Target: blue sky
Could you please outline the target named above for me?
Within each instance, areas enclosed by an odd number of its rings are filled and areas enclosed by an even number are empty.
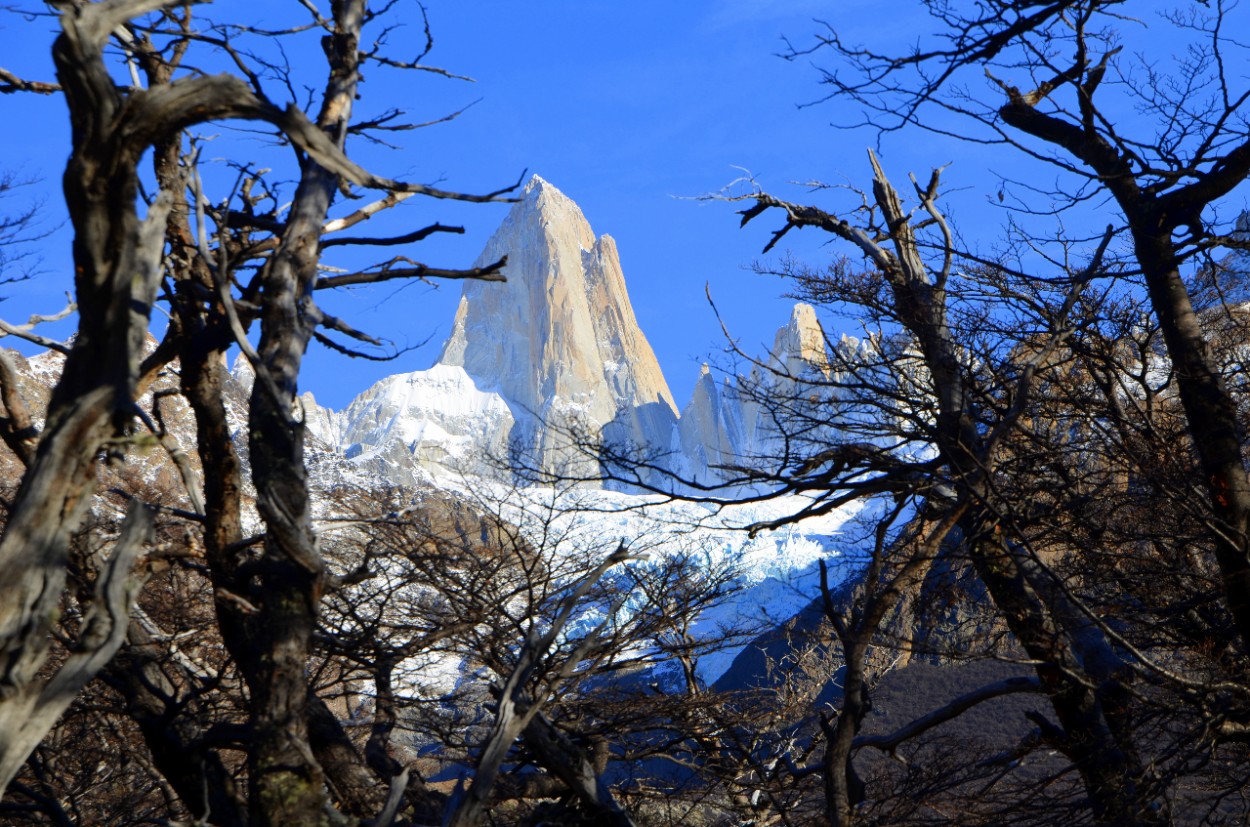
[[[800,0],[728,0],[717,2],[546,0],[541,2],[429,0],[428,7],[436,45],[426,62],[475,78],[472,83],[370,70],[357,115],[401,106],[422,122],[474,104],[452,122],[396,136],[401,151],[354,145],[353,155],[378,173],[470,191],[494,189],[528,169],[553,183],[580,204],[595,230],[616,237],[636,313],[680,404],[686,403],[702,360],[726,362],[724,337],[704,294],[708,285],[730,331],[748,352],[763,352],[790,313],[784,283],[748,272],[772,228],[764,223],[741,232],[732,205],[692,199],[723,187],[749,169],[763,186],[793,201],[812,198],[796,181],[867,183],[866,147],[876,140],[871,133],[834,129],[830,105],[799,107],[824,95],[810,63],[781,61],[782,35],[806,43],[820,18],[835,8],[840,32],[854,40],[881,34],[880,5],[857,0],[838,4]],[[325,404],[338,408],[385,374],[428,368],[448,332],[460,286],[446,282],[436,290],[420,284],[362,289],[331,301],[330,311],[403,347],[429,342],[383,365],[346,360],[314,344],[301,385]],[[63,108],[58,100],[9,95],[0,100],[9,127],[0,132],[5,167],[44,183],[28,189],[44,198],[44,227],[55,228],[60,220],[55,183],[68,150]],[[1004,217],[987,207],[991,163],[974,148],[897,135],[883,141],[882,158],[896,179],[950,161],[948,209],[992,230]],[[439,239],[405,252],[435,265],[469,265],[508,207],[499,205],[465,207],[413,200],[378,225],[377,232],[401,232],[436,220],[465,224],[466,235]],[[69,284],[65,227],[44,243],[42,272],[36,280],[11,287],[0,312],[9,321],[59,308]],[[0,66],[36,77],[50,77],[51,21],[7,18],[0,29]],[[290,170],[289,156],[225,125],[205,150],[206,159],[238,152]],[[217,3],[219,15],[265,13],[254,21],[276,25],[296,3]],[[834,254],[821,237],[792,233],[782,250],[819,264]],[[408,14],[407,25],[389,36],[395,52],[413,52],[421,43],[419,20]],[[892,13],[890,35],[906,40],[924,21]],[[290,50],[291,63],[320,71],[313,54]]]

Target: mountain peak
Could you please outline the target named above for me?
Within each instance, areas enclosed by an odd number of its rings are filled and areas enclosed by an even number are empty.
[[[437,363],[430,370],[384,379],[352,403],[339,430],[347,459],[418,465],[439,477],[500,473],[496,458],[520,467],[594,478],[598,470],[593,445],[637,446],[675,472],[695,481],[721,481],[725,468],[777,455],[779,434],[775,413],[759,402],[759,394],[775,384],[775,398],[797,398],[795,388],[829,370],[828,343],[812,306],[796,304],[767,357],[774,370],[756,370],[748,377],[718,379],[704,363],[693,396],[680,420],[661,369],[634,316],[613,238],[595,235],[579,207],[555,186],[535,175],[478,258],[479,265],[507,255],[506,283],[465,282],[451,334]]]
[[[518,204],[525,205],[538,205],[544,207],[555,205],[565,208],[570,207],[580,213],[575,203],[559,189],[549,182],[537,175],[533,175],[523,189],[523,197]]]
[[[521,200],[513,206],[496,235],[500,234],[508,225],[516,225],[520,228],[531,225],[527,232],[546,231],[551,228],[557,228],[563,232],[572,233],[583,247],[589,247],[594,242],[594,235],[586,218],[578,205],[558,188],[538,175],[533,175],[524,187]]]
[[[519,421],[529,419],[531,433],[520,438],[546,467],[556,459],[550,441],[557,431],[597,432],[611,425],[618,438],[642,444],[666,444],[677,409],[653,352],[634,317],[614,241],[608,235],[597,238],[579,207],[555,186],[536,175],[526,185],[523,198],[510,211],[479,257],[479,264],[508,255],[505,284],[466,281],[452,331],[438,362],[463,368],[480,388],[496,391],[513,405]]]
[[[545,191],[552,192],[558,195],[563,196],[561,191],[545,179],[535,173],[524,186],[523,190],[525,197],[536,197]]]
[[[788,323],[777,332],[772,355],[780,365],[793,376],[798,376],[813,369],[826,373],[829,364],[826,336],[813,307],[805,303],[797,303],[792,310]]]

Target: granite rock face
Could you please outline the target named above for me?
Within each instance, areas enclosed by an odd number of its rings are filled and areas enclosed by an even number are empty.
[[[346,411],[343,440],[349,454],[394,438],[404,442],[418,464],[433,472],[473,473],[504,465],[587,477],[597,475],[597,462],[577,445],[668,446],[677,420],[676,405],[654,354],[633,314],[614,241],[606,235],[597,238],[577,205],[547,181],[535,176],[478,258],[479,266],[507,254],[506,283],[466,282],[453,327],[437,364],[429,370],[388,378],[361,395]]]
[[[604,445],[630,456],[644,456],[679,479],[712,485],[734,475],[728,466],[776,463],[790,416],[824,415],[819,403],[808,404],[806,386],[830,373],[826,338],[811,305],[796,305],[787,324],[778,331],[771,351],[745,375],[718,379],[706,366],[681,417],[657,360],[633,313],[615,242],[608,235],[596,236],[578,206],[551,184],[535,176],[476,261],[479,267],[507,255],[506,283],[466,281],[450,335],[436,364],[428,370],[388,377],[361,394],[335,421],[317,410],[311,419],[322,438],[337,438],[346,459],[363,462],[396,484],[406,484],[413,475],[442,479],[480,476],[525,480],[535,472],[591,481],[610,470],[597,454]],[[662,473],[645,479],[660,485],[674,484]]]
[[[815,423],[830,415],[829,391],[818,386],[828,376],[830,368],[825,334],[811,305],[795,304],[789,322],[777,331],[771,351],[746,374],[717,380],[705,365],[691,399],[682,412],[677,431],[679,448],[672,459],[681,476],[707,485],[740,475],[739,469],[770,470],[786,462],[787,445],[793,447],[795,434],[811,434]]]

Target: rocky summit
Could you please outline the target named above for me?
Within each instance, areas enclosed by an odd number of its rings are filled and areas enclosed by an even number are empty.
[[[764,453],[768,428],[745,389],[771,380],[770,373],[800,375],[825,363],[825,337],[811,308],[801,304],[778,334],[777,343],[752,376],[716,383],[707,367],[681,417],[657,359],[634,316],[614,239],[595,233],[577,205],[554,186],[536,175],[479,256],[478,265],[507,256],[506,283],[466,281],[451,334],[431,369],[388,377],[362,393],[342,412],[315,411],[316,430],[326,443],[337,443],[346,458],[369,464],[370,470],[403,485],[423,476],[439,479],[479,476],[507,478],[519,469],[593,480],[600,470],[592,449],[606,445],[620,451],[643,452],[673,472],[706,482],[737,457]]]
[[[615,439],[643,444],[665,444],[677,416],[676,406],[655,355],[635,320],[614,240],[606,234],[597,238],[576,203],[544,180],[534,176],[524,191],[524,195],[486,245],[478,264],[508,256],[505,285],[469,281],[464,289],[452,332],[438,363],[462,367],[474,380],[500,393],[524,424],[517,443],[546,467],[563,460],[558,433],[566,429],[594,433],[610,427]]]

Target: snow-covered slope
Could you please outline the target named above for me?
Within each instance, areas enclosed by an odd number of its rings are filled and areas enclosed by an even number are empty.
[[[497,392],[481,390],[462,367],[438,364],[428,370],[392,376],[379,382],[355,399],[341,416],[343,452],[349,459],[395,442],[415,466],[436,472],[436,476],[500,476],[507,459],[509,438],[515,419],[508,402]]]
[[[463,490],[454,496],[516,528],[534,554],[548,561],[551,569],[587,570],[624,544],[633,559],[622,567],[659,566],[684,561],[692,567],[673,582],[672,611],[683,612],[680,601],[701,602],[711,596],[688,631],[688,643],[697,655],[697,676],[709,685],[721,676],[751,640],[789,619],[819,594],[819,562],[829,562],[831,570],[839,573],[843,524],[856,513],[856,508],[846,508],[776,529],[762,529],[750,535],[745,529],[795,512],[812,503],[803,496],[792,496],[719,508],[656,496],[587,488],[517,487],[477,480],[472,491]],[[621,600],[613,607],[615,624],[626,624],[632,613],[647,604],[653,612],[657,595],[637,588],[635,579],[618,567],[604,576]],[[463,663],[424,663],[424,674],[439,676],[425,691],[448,692],[464,677]],[[603,603],[596,603],[574,624],[581,629],[593,628],[605,620]],[[643,658],[655,642],[638,638],[634,649],[616,653],[623,659]]]

